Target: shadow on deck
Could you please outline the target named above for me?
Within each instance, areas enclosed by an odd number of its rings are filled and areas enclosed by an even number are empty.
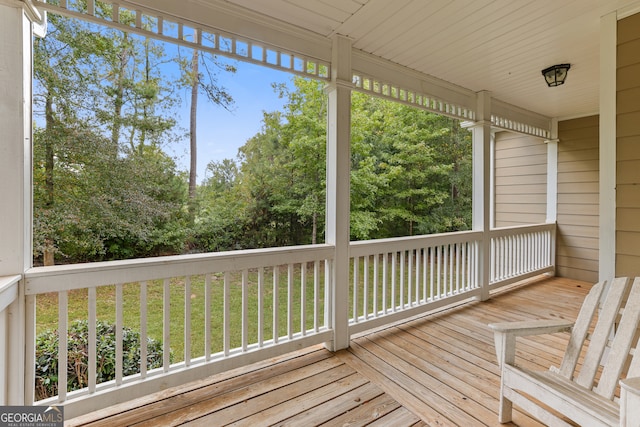
[[[155,426],[188,424],[205,426],[320,425],[420,426],[425,425],[450,426],[497,426],[499,371],[495,357],[492,333],[486,325],[491,322],[543,318],[575,318],[591,284],[562,278],[539,278],[496,294],[488,302],[471,302],[353,337],[350,349],[332,353],[321,347],[312,347],[278,358],[230,371],[69,420],[65,425],[116,426],[124,425]],[[567,334],[522,339],[518,355],[520,364],[543,369],[559,364],[568,338]],[[513,425],[537,427],[541,424],[516,410]]]

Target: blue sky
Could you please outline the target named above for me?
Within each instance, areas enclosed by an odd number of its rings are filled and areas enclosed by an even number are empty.
[[[279,98],[272,88],[272,83],[291,83],[292,74],[257,65],[221,58],[217,58],[221,61],[226,61],[236,66],[236,73],[219,72],[218,83],[226,88],[235,101],[231,112],[210,102],[203,94],[199,95],[197,124],[198,160],[197,174],[199,183],[205,178],[205,167],[212,161],[220,161],[226,158],[235,159],[239,148],[250,138],[261,130],[263,111],[269,112],[279,110],[283,107],[285,100]],[[175,158],[179,168],[188,172],[189,164],[189,141],[186,136],[180,143],[173,143],[165,148],[166,152]],[[180,125],[187,131],[189,127],[189,115],[190,93],[186,88],[181,94],[182,99],[181,120]]]

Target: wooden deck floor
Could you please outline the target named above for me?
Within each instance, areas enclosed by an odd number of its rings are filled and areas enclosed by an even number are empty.
[[[102,410],[68,421],[67,425],[114,426],[126,425],[157,426],[186,424],[196,426],[328,425],[415,426],[498,426],[497,418],[499,370],[496,364],[492,334],[486,325],[490,322],[539,318],[574,318],[591,284],[565,279],[554,278],[535,282],[499,294],[487,302],[474,302],[358,336],[352,340],[351,348],[334,354],[321,347],[310,348],[279,358],[221,374],[179,388],[166,390],[131,402]],[[567,338],[567,334],[521,339],[518,356],[520,363],[545,369],[559,363]],[[516,410],[513,425],[534,426],[542,425]]]

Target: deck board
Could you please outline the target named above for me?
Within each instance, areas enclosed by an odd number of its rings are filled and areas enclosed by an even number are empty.
[[[500,372],[496,362],[492,333],[486,325],[491,322],[543,318],[575,318],[591,284],[560,278],[533,280],[527,285],[500,292],[487,302],[471,302],[418,318],[360,334],[353,338],[349,349],[334,353],[318,346],[208,378],[67,421],[68,426],[115,426],[126,425],[149,426],[172,425],[208,426],[215,425],[253,426],[261,425],[313,426],[317,425],[364,426],[498,426],[497,417]],[[568,338],[568,333],[519,339],[518,361],[529,367],[543,369],[559,364]],[[538,427],[542,425],[516,409],[512,425]]]

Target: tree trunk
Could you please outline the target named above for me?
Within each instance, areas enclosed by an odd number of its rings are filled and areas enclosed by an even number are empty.
[[[148,122],[148,114],[149,116],[148,107],[149,100],[146,96],[143,106],[143,124],[141,132],[139,149],[141,154],[143,152],[143,148],[146,143],[147,130]],[[144,43],[145,55],[145,87],[148,87],[150,80],[150,53],[149,44],[150,42],[147,38]]]
[[[45,108],[45,124],[46,128],[45,147],[45,211],[50,212],[54,209],[54,156],[55,154],[53,144],[55,128],[54,120],[53,103],[50,94],[47,94]],[[44,238],[45,246],[43,252],[43,261],[45,266],[50,266],[55,264],[54,255],[55,251],[54,240],[52,236],[48,236]]]
[[[314,210],[312,217],[312,244],[317,244],[317,224],[318,216],[317,211]]]
[[[119,67],[115,91],[113,124],[111,138],[112,145],[115,155],[117,156],[119,144],[119,138],[122,121],[122,110],[124,103],[124,98],[125,80],[126,68],[129,60],[130,54],[128,43],[128,36],[126,32],[124,35],[123,48],[119,55]]]
[[[197,121],[197,108],[199,84],[199,74],[198,65],[199,63],[198,50],[194,48],[192,60],[192,78],[191,97],[190,120],[190,162],[189,185],[189,189],[188,193],[189,199],[189,208],[192,215],[193,216],[195,209],[194,203],[196,194],[197,150],[197,141],[196,137]]]

